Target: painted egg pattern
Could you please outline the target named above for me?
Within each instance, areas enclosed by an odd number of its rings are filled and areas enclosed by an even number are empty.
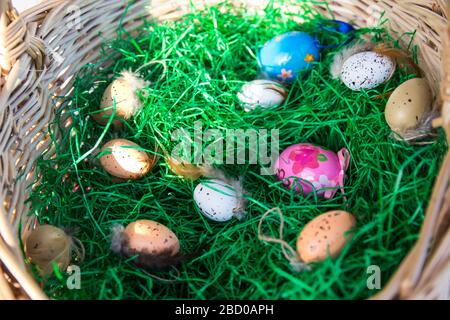
[[[293,145],[285,149],[280,155],[276,162],[275,167],[276,173],[278,180],[283,181],[283,185],[288,189],[292,188],[297,192],[301,192],[305,195],[312,193],[315,190],[318,197],[333,198],[339,186],[343,187],[344,174],[348,166],[349,156],[347,149],[343,149],[337,154],[321,147],[305,143]]]
[[[394,91],[388,100],[385,111],[385,118],[392,131],[402,135],[409,129],[413,129],[417,127],[425,114],[431,110],[432,102],[432,96],[430,88],[426,80],[422,78],[414,78],[405,82]]]
[[[180,251],[180,245],[177,236],[167,227],[157,222],[149,220],[138,220],[131,223],[125,228],[124,232],[127,248],[133,252],[137,252],[155,255],[168,254],[174,256]]]
[[[335,258],[345,246],[347,242],[351,239],[352,235],[349,231],[351,229],[355,226],[356,220],[354,216],[347,212],[343,211],[331,211],[318,216],[308,223],[307,223],[297,238],[297,252],[301,260],[307,263],[322,261],[329,256]]]
[[[232,219],[238,206],[238,199],[235,191],[229,184],[217,179],[211,179],[197,185],[194,191],[194,199],[197,206],[204,216],[214,221],[221,222],[228,221]]]
[[[395,62],[389,57],[370,51],[357,53],[346,60],[342,66],[341,79],[347,87],[355,91],[359,91],[363,89],[373,89],[386,82],[393,76],[396,66]]]
[[[285,33],[275,37],[264,44],[258,55],[258,63],[265,76],[273,80],[289,83],[293,83],[302,70],[308,69],[312,67],[312,63],[319,60],[320,56],[320,51],[314,38],[306,33],[297,31]]]
[[[142,151],[142,148],[134,142],[124,139],[114,139],[104,145],[101,153],[100,162],[103,168],[109,173],[115,177],[123,179],[133,179],[133,180],[141,178],[147,174],[152,169],[154,162],[146,152]]]
[[[238,98],[244,105],[246,111],[252,110],[258,107],[265,108],[270,108],[278,106],[284,103],[285,99],[287,95],[287,90],[280,84],[276,82],[268,80],[254,80],[242,86],[241,92],[238,93]]]

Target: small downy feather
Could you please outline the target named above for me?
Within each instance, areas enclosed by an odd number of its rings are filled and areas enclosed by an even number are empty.
[[[159,271],[163,271],[171,267],[173,267],[181,263],[192,259],[199,255],[198,253],[188,254],[179,254],[173,255],[169,252],[164,252],[159,254],[143,253],[135,252],[131,250],[123,252],[125,256],[130,257],[137,255],[136,259],[133,261],[136,265],[145,269]]]
[[[134,93],[132,96],[132,101],[130,101],[130,108],[129,113],[125,114],[125,119],[128,119],[133,116],[142,108],[142,104],[137,94],[137,91],[140,91],[151,84],[149,82],[143,79],[136,73],[130,70],[124,70],[116,80],[123,81],[130,90]]]
[[[122,249],[124,241],[124,235],[123,233],[125,228],[121,225],[119,224],[115,224],[111,229],[111,250],[119,255],[122,251]]]
[[[379,54],[389,57],[394,60],[401,64],[410,66],[414,71],[416,73],[417,77],[422,77],[422,71],[420,67],[416,64],[410,56],[409,53],[403,50],[395,48],[391,48],[386,45],[387,44],[380,44],[376,46],[371,50]]]
[[[422,139],[431,138],[436,135],[432,133],[433,131],[433,120],[437,118],[438,114],[435,112],[430,112],[423,116],[416,128],[409,129],[401,136],[395,133],[391,133],[391,137],[397,140],[404,141],[408,142],[409,144],[416,145],[420,145],[434,143],[431,141],[419,141]]]
[[[330,73],[333,79],[337,79],[340,77],[343,65],[346,60],[352,56],[358,53],[371,50],[375,45],[371,43],[357,43],[347,47],[335,55],[332,63],[330,67]]]

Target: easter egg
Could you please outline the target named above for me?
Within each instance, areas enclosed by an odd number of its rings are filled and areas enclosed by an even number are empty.
[[[218,179],[211,179],[197,185],[194,191],[194,200],[198,208],[199,208],[203,215],[212,220],[218,222],[223,222],[231,220],[235,215],[238,209],[239,203],[236,193],[232,186]]]
[[[137,90],[141,90],[149,84],[137,75],[128,71],[123,71],[119,77],[109,84],[104,93],[101,101],[100,108],[102,111],[99,115],[97,121],[101,121],[112,114],[115,106],[115,118],[127,120],[133,116],[142,106],[141,102],[136,92]]]
[[[340,253],[352,236],[353,235],[347,233],[356,225],[356,220],[354,216],[347,212],[343,211],[330,211],[318,216],[306,224],[305,226],[298,236],[296,245],[298,254],[301,260],[306,263],[317,262],[324,260],[329,256],[334,258]]]
[[[387,103],[385,111],[385,118],[392,131],[402,135],[409,129],[413,129],[417,127],[424,115],[431,110],[432,100],[432,93],[426,80],[422,78],[415,78],[407,81],[400,85],[391,95]]]
[[[95,113],[91,115],[92,119],[102,126],[106,126],[107,125],[109,121],[111,116],[111,112],[103,111],[104,112]],[[116,116],[112,119],[111,124],[112,128],[117,131],[123,128],[123,124],[117,116]]]
[[[318,146],[306,143],[291,145],[283,151],[278,158],[275,164],[275,170],[278,180],[283,181],[283,186],[288,189],[292,189],[296,192],[300,192],[307,195],[315,191],[318,197],[332,198],[335,194],[338,187],[343,188],[343,182],[346,171],[348,167],[350,157],[348,151],[344,148],[337,154],[331,151]]]
[[[131,223],[124,229],[123,233],[126,247],[129,253],[132,254],[133,252],[157,255],[161,255],[164,254],[173,256],[179,253],[180,247],[179,241],[176,235],[167,227],[157,222],[149,220],[138,220]]]
[[[155,158],[149,156],[140,146],[133,142],[125,139],[114,139],[104,145],[101,152],[100,163],[104,170],[111,174],[112,176],[123,179],[131,179],[135,180],[143,177],[151,170],[155,162]]]
[[[320,48],[328,48],[328,49],[349,44],[355,37],[354,33],[355,29],[352,25],[346,22],[338,20],[329,20],[323,22],[319,24],[319,28],[323,30],[323,32],[335,32],[340,33],[346,36],[343,42],[339,44],[335,45],[330,45],[322,44],[321,43]]]
[[[365,89],[371,89],[375,88],[391,79],[396,69],[396,64],[394,60],[389,57],[370,51],[365,51],[353,55],[346,60],[343,64],[340,78],[347,87],[355,91],[359,91]]]
[[[53,267],[52,263],[55,262],[60,270],[65,271],[70,263],[72,256],[72,247],[73,245],[71,237],[63,230],[51,225],[40,225],[30,233],[25,243],[25,251],[30,261],[38,266],[42,274],[48,274],[53,271]]]
[[[277,82],[269,80],[254,80],[243,85],[241,92],[238,93],[238,98],[243,104],[246,111],[253,110],[258,107],[265,108],[270,108],[278,106],[284,103],[285,99],[287,95],[287,91],[282,85]]]
[[[346,22],[339,20],[330,20],[329,23],[326,24],[325,29],[328,30],[335,31],[343,34],[347,34],[354,31],[355,29],[352,25]]]
[[[312,67],[312,63],[319,60],[320,56],[320,51],[314,38],[307,33],[294,31],[286,33],[275,37],[264,44],[258,55],[258,62],[261,69],[266,76],[271,79],[288,83],[294,82],[302,70],[308,69]]]

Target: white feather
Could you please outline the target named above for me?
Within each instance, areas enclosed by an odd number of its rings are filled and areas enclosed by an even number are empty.
[[[132,101],[130,101],[130,112],[128,118],[135,115],[142,107],[142,104],[137,94],[137,92],[142,90],[150,85],[150,83],[142,78],[136,73],[130,70],[123,70],[121,74],[117,80],[123,81],[130,90],[134,93]]]
[[[116,253],[120,254],[122,251],[123,242],[124,238],[123,234],[124,228],[122,225],[116,224],[111,228],[111,250]]]
[[[374,44],[370,43],[357,43],[353,45],[345,48],[334,56],[334,59],[330,67],[330,73],[333,79],[337,79],[341,76],[342,67],[345,61],[350,57],[358,53],[366,51],[373,49]]]

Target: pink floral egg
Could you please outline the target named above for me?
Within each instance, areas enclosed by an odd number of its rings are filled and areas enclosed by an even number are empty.
[[[343,184],[345,173],[348,167],[350,157],[347,149],[341,149],[337,154],[321,147],[306,143],[291,145],[281,153],[276,162],[275,166],[275,170],[278,180],[283,181],[283,184],[286,188],[295,190],[297,192],[302,192],[305,196],[315,190],[317,196],[329,199],[333,197],[339,188],[343,189]]]

